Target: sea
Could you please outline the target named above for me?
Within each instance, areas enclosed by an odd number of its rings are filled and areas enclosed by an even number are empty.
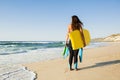
[[[62,54],[65,44],[65,42],[63,41],[0,41],[0,80],[34,80],[36,76],[37,75],[33,72],[28,70],[23,66],[19,65],[22,64],[34,62],[36,62],[48,60],[59,58],[62,58],[63,57]],[[97,47],[104,46],[108,44],[104,42],[92,42],[86,47],[84,48],[87,49]]]

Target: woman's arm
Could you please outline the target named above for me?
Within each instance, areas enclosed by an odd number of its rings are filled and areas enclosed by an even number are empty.
[[[68,44],[69,40],[68,42],[69,38],[70,28],[70,24],[67,29],[66,40],[66,44]]]

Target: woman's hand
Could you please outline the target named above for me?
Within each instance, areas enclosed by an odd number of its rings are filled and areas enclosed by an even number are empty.
[[[86,46],[86,42],[84,40],[83,45],[84,43],[84,48]]]
[[[68,46],[69,45],[69,41],[66,41],[65,45]]]

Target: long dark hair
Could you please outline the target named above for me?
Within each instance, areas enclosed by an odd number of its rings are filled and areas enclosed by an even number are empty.
[[[79,30],[81,26],[82,27],[83,24],[76,15],[73,15],[72,17],[72,21],[71,26],[72,24],[72,29],[73,31],[77,29]]]

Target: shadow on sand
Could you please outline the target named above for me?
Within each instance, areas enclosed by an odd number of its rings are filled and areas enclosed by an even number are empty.
[[[97,63],[95,65],[84,67],[77,70],[80,70],[88,69],[92,68],[105,66],[115,64],[119,64],[120,62],[120,60],[113,60],[115,61],[110,61]]]

